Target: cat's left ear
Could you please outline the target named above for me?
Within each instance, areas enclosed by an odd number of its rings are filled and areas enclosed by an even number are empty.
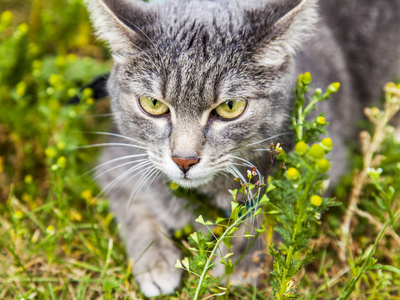
[[[252,51],[255,55],[255,60],[264,65],[274,67],[279,67],[292,55],[293,55],[303,42],[307,40],[312,34],[315,24],[318,19],[317,4],[317,0],[270,0],[261,8],[246,12],[245,17],[252,27],[254,38],[250,46]]]
[[[128,56],[139,52],[137,44],[145,40],[145,35],[141,28],[152,18],[147,8],[138,1],[120,0],[85,0],[85,1],[90,12],[93,24],[100,38],[107,41],[110,46],[114,60],[122,62]]]

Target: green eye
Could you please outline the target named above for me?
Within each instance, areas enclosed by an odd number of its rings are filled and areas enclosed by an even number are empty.
[[[244,111],[246,107],[247,103],[247,101],[242,99],[237,99],[239,100],[230,100],[226,101],[215,108],[214,112],[219,116],[222,118],[227,119],[232,119],[237,117],[241,115]]]
[[[151,115],[158,116],[169,113],[169,109],[168,106],[167,106],[161,102],[151,97],[143,96],[145,97],[140,97],[139,101],[140,105],[144,111]]]

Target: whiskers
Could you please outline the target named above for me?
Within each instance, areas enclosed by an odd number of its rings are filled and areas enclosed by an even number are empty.
[[[116,193],[124,189],[129,191],[129,198],[127,204],[129,205],[133,198],[148,184],[146,191],[149,187],[160,175],[161,171],[156,168],[150,160],[147,153],[148,149],[145,143],[136,139],[121,134],[105,132],[85,132],[90,134],[107,136],[113,138],[110,142],[101,143],[77,147],[79,149],[92,148],[99,147],[108,149],[112,148],[125,149],[119,153],[125,154],[118,157],[113,154],[111,159],[106,160],[82,175],[83,176],[92,173],[96,173],[92,180],[99,180],[104,183],[102,187],[101,193],[105,194]],[[127,188],[128,184],[132,185]],[[108,155],[103,156],[107,157]]]
[[[249,148],[255,145],[257,145],[266,142],[270,141],[279,137],[284,136],[290,135],[293,133],[291,132],[282,132],[284,133],[277,134],[273,136],[271,136],[265,139],[255,142],[252,143],[247,145],[246,147]],[[254,150],[259,150],[270,151],[269,147],[264,149],[251,149]]]

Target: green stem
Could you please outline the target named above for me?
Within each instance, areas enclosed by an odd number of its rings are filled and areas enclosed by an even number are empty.
[[[292,243],[294,243],[296,239],[296,237],[300,231],[303,224],[303,221],[306,203],[311,185],[308,183],[305,190],[304,197],[301,198],[299,202],[300,202],[299,212],[296,223],[293,233],[292,238]],[[294,248],[292,245],[289,248],[286,259],[286,266],[281,282],[280,296],[282,297],[286,290],[287,279],[286,277],[287,271],[290,266],[291,261],[293,256]],[[314,182],[314,178],[313,177],[310,182]]]
[[[298,121],[296,129],[297,137],[300,142],[302,140],[303,132],[303,121],[304,123],[303,108],[301,104],[298,109]]]
[[[306,107],[304,110],[304,116],[307,116],[311,111],[313,107],[319,100],[318,98],[314,96],[310,102]]]
[[[229,232],[247,216],[256,206],[254,206],[235,221],[232,225],[227,228],[223,234],[217,241],[207,261],[202,273],[197,287],[196,292],[194,299],[194,300],[198,299],[201,286],[207,272],[211,263],[212,259],[214,256],[216,251],[219,247],[219,246]]]

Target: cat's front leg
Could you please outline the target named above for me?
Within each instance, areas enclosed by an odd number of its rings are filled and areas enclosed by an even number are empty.
[[[143,203],[136,201],[128,206],[120,199],[126,199],[127,195],[121,192],[117,195],[112,195],[110,200],[112,209],[116,215],[118,224],[121,226],[121,233],[125,241],[129,257],[133,260],[133,272],[143,294],[147,297],[152,297],[160,295],[173,293],[180,283],[182,272],[174,267],[176,260],[180,258],[181,254],[180,250],[174,245],[167,235],[168,229],[160,223]]]

